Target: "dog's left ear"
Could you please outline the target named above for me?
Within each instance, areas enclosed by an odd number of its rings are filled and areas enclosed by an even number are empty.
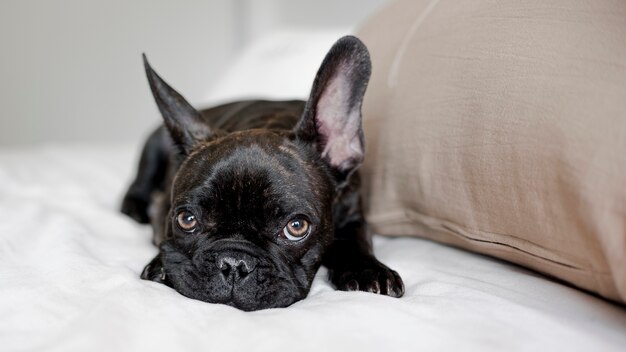
[[[346,36],[336,41],[323,61],[314,81],[309,99],[306,104],[302,117],[295,129],[296,137],[300,140],[315,143],[323,159],[334,169],[344,175],[349,173],[361,164],[364,154],[363,132],[361,122],[361,106],[371,72],[371,63],[368,51],[364,44],[354,36]]]
[[[166,127],[170,135],[183,154],[189,154],[193,147],[211,136],[212,131],[203,121],[202,115],[175,90],[171,87],[153,70],[144,53],[143,58],[144,66],[149,84],[155,100],[163,118]]]

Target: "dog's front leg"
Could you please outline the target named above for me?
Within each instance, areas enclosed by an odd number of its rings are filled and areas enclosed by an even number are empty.
[[[160,251],[155,258],[147,265],[146,265],[141,274],[141,278],[145,280],[155,281],[155,282],[164,284],[168,285],[167,278],[164,269],[162,259],[162,254]]]
[[[349,207],[352,211],[343,214],[345,221],[338,224],[335,230],[335,239],[324,259],[324,264],[329,270],[329,279],[339,290],[350,291],[360,290],[398,297],[404,295],[404,284],[399,274],[377,260],[373,253],[371,242],[365,230],[365,221],[362,215],[358,195],[353,195],[356,199],[348,200],[356,203],[356,207]]]

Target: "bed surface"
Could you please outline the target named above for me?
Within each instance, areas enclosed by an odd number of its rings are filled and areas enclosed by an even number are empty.
[[[185,298],[166,286],[138,279],[142,268],[157,251],[150,243],[150,228],[135,223],[117,211],[122,193],[133,172],[138,146],[90,146],[74,145],[0,151],[0,343],[3,351],[27,351],[200,350],[243,351],[296,350],[325,351],[334,350],[397,351],[413,349],[444,350],[539,350],[622,351],[626,343],[626,313],[623,308],[512,265],[431,242],[412,238],[375,238],[375,251],[379,258],[401,274],[406,284],[406,296],[396,299],[367,293],[335,291],[325,279],[325,269],[319,272],[308,298],[288,308],[245,313],[227,306],[210,304]]]

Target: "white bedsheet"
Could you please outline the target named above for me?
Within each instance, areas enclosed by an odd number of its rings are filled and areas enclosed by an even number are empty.
[[[50,146],[38,148],[0,151],[0,351],[13,351],[375,351],[442,350],[510,351],[523,350],[624,351],[626,344],[626,312],[622,308],[517,267],[477,255],[418,239],[375,239],[375,251],[379,258],[401,274],[406,284],[406,296],[397,299],[366,293],[335,292],[326,281],[324,269],[317,276],[308,298],[287,308],[246,313],[227,306],[204,303],[186,298],[166,286],[138,279],[142,268],[157,251],[150,243],[150,228],[135,223],[117,211],[122,194],[133,173],[138,147]]]

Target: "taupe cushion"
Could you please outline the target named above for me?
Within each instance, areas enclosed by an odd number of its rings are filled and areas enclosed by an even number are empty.
[[[501,258],[540,271],[617,301],[626,301],[626,7],[622,1],[601,0],[504,1],[400,0],[389,5],[362,27],[359,34],[371,51],[374,69],[363,109],[367,152],[362,170],[365,179],[366,213],[373,230],[380,234],[420,236]]]

